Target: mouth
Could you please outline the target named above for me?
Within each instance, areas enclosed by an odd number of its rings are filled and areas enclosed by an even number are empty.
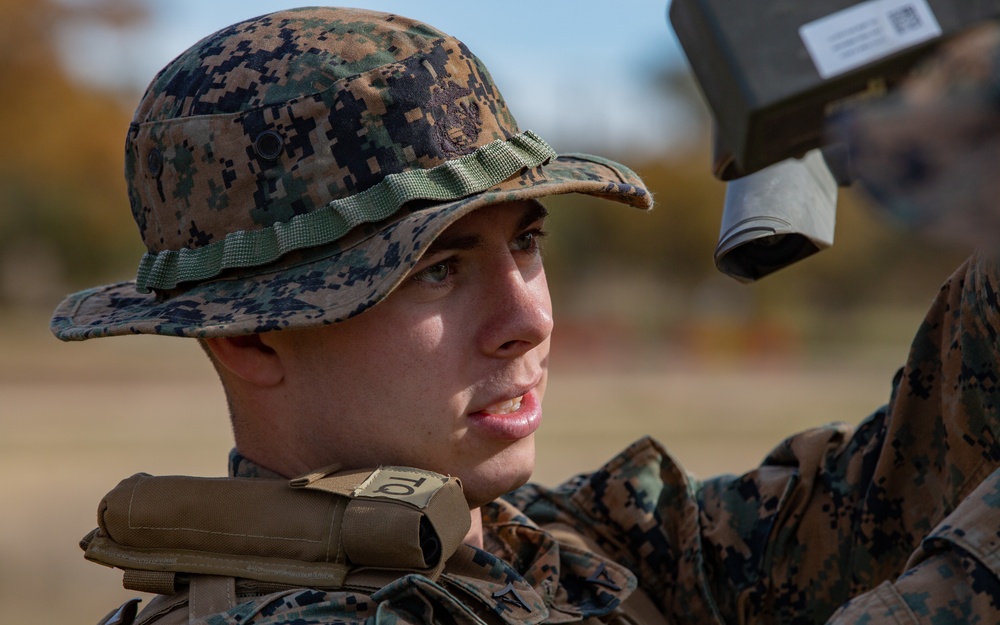
[[[482,434],[492,438],[504,440],[518,440],[531,435],[539,427],[542,413],[539,398],[536,392],[533,388],[525,394],[497,402],[469,415],[473,427]]]
[[[521,395],[492,405],[485,408],[480,411],[482,414],[501,415],[511,414],[520,410],[522,401],[525,396]]]

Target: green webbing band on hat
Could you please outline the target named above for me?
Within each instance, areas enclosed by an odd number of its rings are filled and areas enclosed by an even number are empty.
[[[496,140],[464,156],[430,169],[416,169],[389,175],[372,187],[349,197],[334,200],[322,208],[258,230],[231,232],[222,240],[197,248],[161,251],[155,254],[146,253],[141,260],[136,280],[138,292],[147,293],[152,289],[171,289],[183,282],[203,280],[217,276],[225,269],[252,267],[272,263],[288,252],[334,242],[362,223],[372,223],[391,217],[406,202],[418,199],[444,201],[455,200],[490,188],[518,173],[521,169],[535,167],[558,155],[543,139],[528,130],[506,141]]]

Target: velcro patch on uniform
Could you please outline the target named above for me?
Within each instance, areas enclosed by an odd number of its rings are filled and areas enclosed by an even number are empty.
[[[421,509],[426,508],[434,495],[448,480],[442,476],[435,473],[400,467],[379,467],[354,491],[353,496],[357,498],[390,499],[407,503]]]

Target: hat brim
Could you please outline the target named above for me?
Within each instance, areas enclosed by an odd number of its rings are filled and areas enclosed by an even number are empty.
[[[652,208],[652,197],[636,174],[617,163],[588,155],[562,155],[545,165],[529,169],[485,191],[458,200],[431,205],[408,213],[349,246],[333,245],[294,253],[279,263],[194,284],[169,297],[139,293],[133,280],[82,291],[69,296],[58,306],[51,320],[51,331],[63,341],[131,334],[153,334],[204,338],[241,335],[335,323],[357,315],[384,299],[407,275],[431,242],[450,225],[473,210],[488,205],[569,193],[580,193],[604,198],[643,209]]]

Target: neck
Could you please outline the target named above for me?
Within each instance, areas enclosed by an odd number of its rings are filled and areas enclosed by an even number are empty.
[[[470,511],[471,523],[470,528],[462,543],[481,549],[484,547],[482,518],[480,508],[475,508]]]

